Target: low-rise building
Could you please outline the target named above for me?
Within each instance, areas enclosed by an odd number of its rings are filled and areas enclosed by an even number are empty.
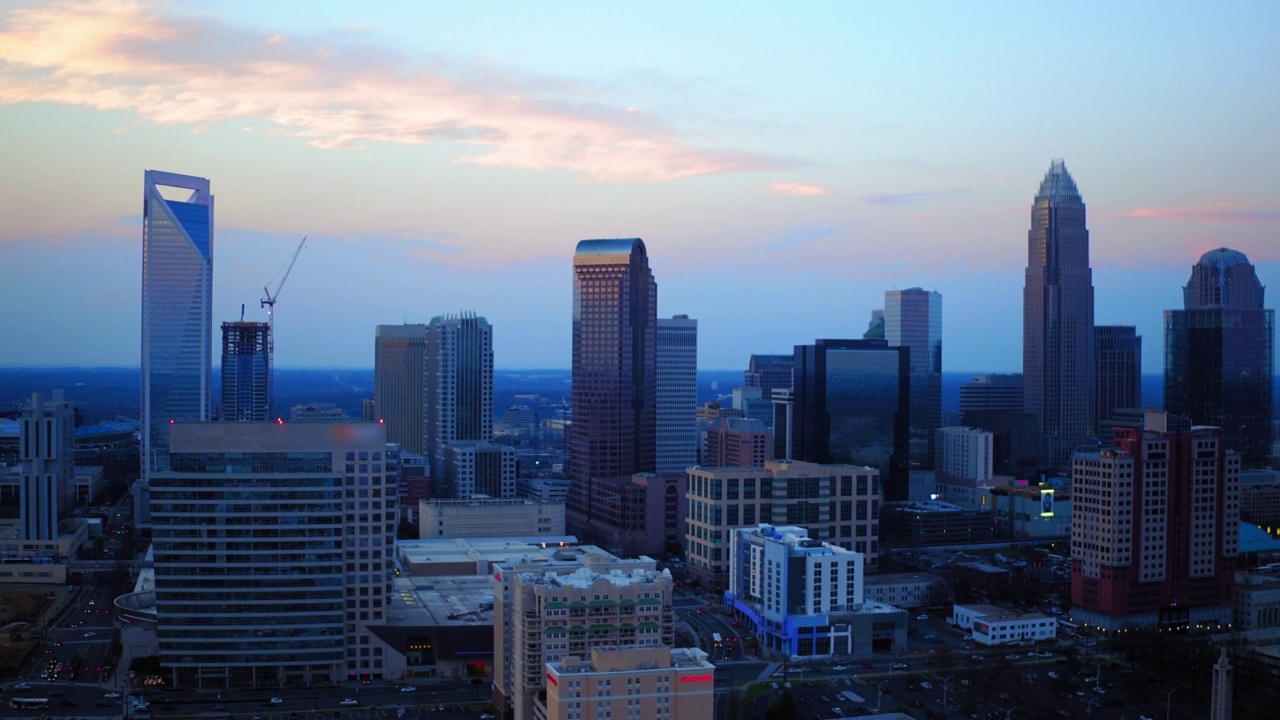
[[[951,622],[960,627],[971,631],[975,642],[988,646],[1013,643],[1037,641],[1055,639],[1057,631],[1057,618],[1041,613],[1023,613],[991,605],[954,605]]]
[[[946,544],[950,545],[986,541],[992,537],[992,519],[989,512],[979,509],[936,500],[887,504],[881,514],[881,536],[891,537],[908,544]]]
[[[695,648],[648,647],[594,648],[589,657],[570,656],[546,663],[547,679],[545,702],[538,700],[535,711],[539,720],[603,720],[629,718],[663,720],[704,720],[714,715],[714,665],[707,661],[707,653]]]
[[[522,499],[473,498],[468,499],[420,501],[419,506],[419,535],[420,539],[439,538],[499,537],[503,535],[520,536],[559,536],[565,533],[565,503],[538,503]]]
[[[790,658],[869,655],[877,645],[898,651],[906,647],[906,614],[902,609],[863,600],[863,554],[807,537],[803,528],[759,525],[754,529],[736,529],[731,550],[730,588],[725,594],[725,606],[751,626],[763,650]]]
[[[1234,629],[1245,632],[1280,628],[1280,571],[1266,572],[1236,572],[1236,593],[1233,617]]]
[[[927,607],[939,604],[944,601],[945,591],[943,580],[939,576],[927,573],[888,573],[866,576],[864,580],[865,600],[903,608],[912,608]]]

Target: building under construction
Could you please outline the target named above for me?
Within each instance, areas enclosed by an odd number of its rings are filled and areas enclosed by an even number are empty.
[[[222,323],[221,396],[221,420],[226,421],[241,422],[252,421],[263,422],[273,419],[270,346],[270,325],[264,322],[242,321]]]

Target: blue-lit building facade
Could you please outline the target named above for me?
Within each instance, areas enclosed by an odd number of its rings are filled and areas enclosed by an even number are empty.
[[[848,464],[872,467],[880,471],[885,501],[906,500],[908,496],[910,378],[909,349],[890,347],[884,340],[843,340],[819,339],[814,344],[795,346],[790,459],[822,464]]]
[[[935,434],[942,422],[942,295],[916,287],[903,290],[885,291],[884,325],[885,339],[890,347],[905,347],[909,349],[910,386],[908,454],[910,467],[918,469],[929,469],[933,468]]]
[[[152,473],[150,492],[159,655],[174,687],[251,687],[296,684],[313,685],[382,677],[388,652],[371,628],[383,625],[391,583],[397,513],[394,480],[387,468],[385,430],[381,423],[176,423],[171,427],[171,469]]]
[[[1184,290],[1184,310],[1165,310],[1165,357],[1164,398],[1166,411],[1191,418],[1196,425],[1220,426],[1227,448],[1240,453],[1244,467],[1262,467],[1268,459],[1272,437],[1275,310],[1263,308],[1265,290],[1244,253],[1223,247],[1204,254],[1192,269],[1192,275]]]
[[[214,222],[214,202],[208,179],[148,169],[144,176],[141,330],[141,375],[142,471],[145,478],[151,470],[166,467],[169,427],[172,421],[204,421],[210,418],[212,385],[212,289]],[[168,200],[162,193],[162,188],[187,196],[185,200]]]
[[[725,594],[726,608],[754,631],[765,653],[786,659],[868,655],[877,649],[901,652],[906,646],[906,613],[898,608],[864,600],[863,554],[809,538],[803,527],[762,525],[734,530],[731,537],[729,587]]]
[[[263,422],[274,419],[272,403],[272,375],[270,345],[271,326],[267,323],[241,321],[222,324],[221,385],[220,419],[224,421],[243,422]]]

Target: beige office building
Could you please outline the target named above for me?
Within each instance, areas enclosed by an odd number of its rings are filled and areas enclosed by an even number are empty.
[[[760,523],[804,527],[810,538],[862,553],[868,570],[878,567],[878,544],[881,491],[879,472],[872,468],[849,465],[825,465],[795,461],[766,461],[764,467],[720,468],[689,468],[686,516],[686,544],[689,569],[705,586],[725,590],[729,579],[730,539],[735,529],[757,527]]]
[[[697,648],[634,647],[593,649],[589,658],[570,656],[560,661],[547,663],[545,702],[536,701],[534,711],[536,720],[706,720],[714,715],[714,665],[707,661],[706,653]]]
[[[494,626],[494,701],[501,709],[513,708],[515,720],[532,720],[548,685],[546,664],[570,657],[585,658],[595,648],[670,647],[674,641],[671,576],[668,571],[658,571],[652,558],[621,559],[594,546],[561,549],[549,555],[538,553],[494,566],[495,621]]]

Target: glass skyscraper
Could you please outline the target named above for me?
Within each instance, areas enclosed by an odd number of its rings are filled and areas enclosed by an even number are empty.
[[[1062,160],[1053,160],[1032,205],[1024,293],[1023,376],[1024,410],[1036,417],[1041,442],[1040,465],[1065,469],[1072,453],[1081,445],[1090,445],[1094,422],[1094,296],[1089,258],[1089,236],[1086,224],[1086,209],[1076,185]]]
[[[813,344],[795,347],[791,459],[822,464],[844,464],[868,466],[878,469],[883,480],[885,501],[908,500],[908,448],[910,393],[910,371],[907,353],[880,340],[842,340],[820,339]]]
[[[441,479],[444,475],[445,447],[453,441],[487,441],[492,439],[493,414],[493,329],[486,319],[473,313],[434,317],[426,328],[425,363],[425,451],[433,457],[433,476]]]
[[[641,239],[595,239],[579,241],[573,261],[572,372],[572,422],[567,434],[569,476],[572,482],[566,503],[566,531],[588,541],[592,538],[592,519],[597,512],[594,481],[654,471],[656,447],[657,306],[657,285],[649,266],[645,245]]]
[[[173,421],[207,421],[210,416],[212,377],[212,261],[214,226],[214,202],[208,179],[150,170],[144,176],[142,277],[141,382],[142,472],[147,477],[151,470],[166,467],[169,427]],[[176,190],[185,200],[169,200],[162,193],[162,189],[172,194]]]
[[[904,290],[885,291],[884,325],[885,339],[891,347],[909,348],[910,378],[909,460],[912,468],[929,469],[933,467],[935,435],[942,421],[942,299],[941,294],[916,287]]]
[[[1239,452],[1246,468],[1266,465],[1272,436],[1275,310],[1264,309],[1264,289],[1246,256],[1238,251],[1221,247],[1201,256],[1184,291],[1184,310],[1165,310],[1165,407],[1168,412],[1189,417],[1197,425],[1220,426],[1227,449]]]
[[[657,341],[655,472],[683,475],[687,468],[697,464],[699,434],[696,415],[697,395],[697,320],[684,315],[677,315],[669,319],[658,319]]]
[[[1133,409],[1141,407],[1141,361],[1142,339],[1137,333],[1134,326],[1108,326],[1095,326],[1095,407],[1097,428],[1100,435],[1102,426],[1113,419],[1117,409]]]
[[[388,442],[399,444],[403,452],[414,455],[428,454],[425,448],[425,428],[426,402],[425,387],[426,324],[404,324],[400,325],[380,325],[375,328],[374,408],[376,417],[386,424]]]
[[[270,356],[270,338],[271,328],[268,323],[243,321],[222,324],[221,387],[221,400],[220,419],[224,421],[244,422],[249,421],[263,422],[273,419]]]

